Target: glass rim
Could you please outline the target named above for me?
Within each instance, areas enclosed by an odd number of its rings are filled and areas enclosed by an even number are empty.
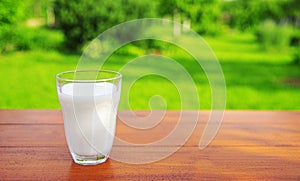
[[[111,70],[67,70],[69,71],[64,71],[56,74],[56,80],[61,81],[73,82],[80,83],[88,83],[103,82],[107,81],[116,80],[122,78],[122,74],[119,72]],[[73,73],[75,76],[77,72],[95,72],[99,73],[102,72],[113,73],[117,75],[115,76],[110,78],[96,79],[91,80],[83,79],[75,79],[65,78],[59,77],[66,74]]]

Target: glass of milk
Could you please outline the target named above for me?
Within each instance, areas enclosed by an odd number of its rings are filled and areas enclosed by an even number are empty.
[[[57,74],[56,79],[58,96],[62,110],[64,121],[64,126],[67,143],[72,157],[75,163],[86,165],[93,165],[105,162],[112,147],[115,133],[117,110],[119,104],[122,76],[119,72],[104,70],[84,70],[80,71],[76,70],[72,71],[68,71]]]

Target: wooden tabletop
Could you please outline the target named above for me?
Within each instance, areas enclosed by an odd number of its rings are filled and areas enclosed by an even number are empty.
[[[206,149],[200,150],[198,146],[205,124],[209,117],[210,111],[200,111],[198,123],[191,136],[185,144],[176,152],[168,157],[153,163],[137,164],[130,164],[109,159],[105,163],[94,166],[83,166],[75,164],[72,160],[65,141],[62,115],[60,111],[54,110],[0,110],[0,180],[35,180],[40,179],[51,180],[64,179],[101,180],[105,179],[112,180],[195,180],[205,179],[218,180],[246,179],[257,180],[264,179],[271,180],[276,179],[281,180],[300,179],[300,111],[226,111],[222,125],[216,137]],[[164,136],[173,129],[177,122],[179,115],[179,111],[168,111],[163,121],[153,128],[143,131],[128,127],[122,121],[118,120],[117,127],[117,136],[129,142],[138,144],[152,142]],[[120,111],[119,115],[128,120],[133,119],[128,111]],[[137,111],[138,115],[147,115],[148,111]],[[124,147],[129,151],[134,148]],[[120,145],[114,145],[113,149],[118,147]]]

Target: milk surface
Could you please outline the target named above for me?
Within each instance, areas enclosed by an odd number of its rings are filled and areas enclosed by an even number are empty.
[[[64,126],[67,140],[70,151],[75,154],[80,156],[103,155],[107,155],[111,149],[113,142],[115,132],[116,122],[117,108],[119,100],[120,92],[114,84],[106,82],[101,83],[71,83],[63,85],[59,91],[58,89],[58,95],[62,109],[64,118]]]

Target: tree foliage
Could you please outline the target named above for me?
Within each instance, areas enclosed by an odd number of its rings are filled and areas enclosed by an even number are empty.
[[[159,15],[164,16],[174,17],[178,14],[180,17],[180,21],[182,22],[186,20],[190,20],[191,26],[192,29],[201,34],[214,34],[218,31],[220,23],[221,14],[220,7],[220,0],[161,0],[158,11]],[[179,21],[175,18],[172,18],[176,21]]]
[[[8,45],[15,41],[17,24],[21,21],[25,19],[27,17],[27,13],[25,10],[27,6],[27,5],[24,1],[20,0],[0,0],[0,53],[6,51],[7,47],[9,47]]]
[[[246,30],[254,30],[259,24],[265,20],[271,19],[278,23],[286,22],[297,19],[300,19],[299,9],[300,9],[300,0],[279,0],[281,1],[271,0],[234,0],[232,1],[227,1],[223,2],[222,9],[223,13],[229,17],[226,23],[227,23],[233,28],[237,28],[243,31]]]
[[[63,31],[65,38],[65,47],[75,51],[81,50],[84,45],[91,40],[104,31],[113,26],[126,21],[141,18],[149,18],[154,17],[167,18],[189,24],[191,28],[200,34],[215,34],[221,32],[223,27],[229,27],[233,29],[238,29],[242,31],[249,31],[253,32],[258,31],[259,39],[264,36],[270,40],[270,36],[262,30],[266,26],[271,26],[269,22],[273,21],[276,29],[280,29],[285,31],[286,27],[293,29],[300,27],[300,0],[155,0],[151,1],[129,0],[90,0],[86,1],[72,0],[0,0],[0,39],[6,39],[0,42],[0,52],[6,41],[15,41],[16,38],[9,40],[15,32],[15,26],[30,17],[46,18],[49,7],[53,6],[55,12],[57,27]],[[292,44],[299,44],[300,40],[299,30],[290,34]],[[132,36],[134,32],[122,33],[125,36]],[[273,31],[274,38],[279,31]]]
[[[22,0],[1,0],[0,3],[0,27],[8,26],[16,23],[20,21],[21,20],[25,19],[27,13],[26,13],[25,9],[27,4]]]
[[[129,20],[146,17],[153,17],[153,12],[154,4],[150,1],[121,0],[108,1],[102,0],[104,1],[92,0],[87,1],[73,0],[57,0],[54,4],[54,9],[56,16],[58,20],[58,25],[63,31],[66,39],[65,42],[67,47],[74,51],[79,51],[85,43],[94,38],[105,30],[113,26],[123,22]]]

